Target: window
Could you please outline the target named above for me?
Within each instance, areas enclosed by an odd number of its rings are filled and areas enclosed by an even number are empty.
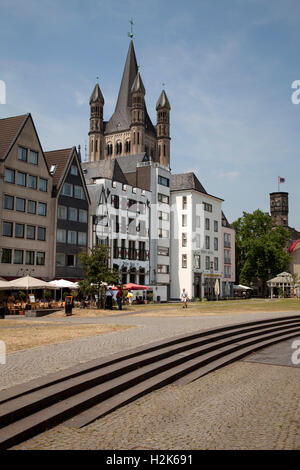
[[[78,221],[82,223],[87,223],[87,217],[88,219],[87,214],[88,214],[87,210],[79,209],[79,216]]]
[[[22,147],[18,147],[18,159],[26,162],[27,160],[27,149]]]
[[[159,228],[158,231],[159,238],[168,238],[169,236],[169,232],[170,231]]]
[[[12,250],[10,249],[2,248],[1,261],[4,264],[10,264],[12,260]]]
[[[71,174],[77,176],[78,174],[78,170],[77,166],[73,165],[71,167]]]
[[[16,211],[25,212],[25,199],[21,198],[16,198]]]
[[[17,175],[17,185],[24,186],[26,186],[26,174],[21,172],[18,172]]]
[[[182,256],[182,268],[187,268],[187,256],[188,255],[184,254]]]
[[[78,245],[86,246],[87,244],[87,233],[85,232],[78,232]]]
[[[43,266],[45,265],[45,252],[37,252],[36,257],[36,265]]]
[[[185,227],[187,226],[187,216],[186,214],[182,214],[182,226]]]
[[[212,212],[212,205],[204,202],[203,205],[204,203],[204,210],[210,212]]]
[[[27,225],[26,230],[26,238],[29,239],[35,239],[35,227],[33,226]]]
[[[214,238],[214,250],[217,251],[218,251],[218,238]]]
[[[38,227],[37,232],[37,239],[41,241],[45,241],[46,239],[46,229],[43,227]]]
[[[14,250],[14,264],[23,264],[23,250]]]
[[[37,165],[38,163],[38,153],[34,151],[31,150],[29,154],[29,163]]]
[[[157,273],[160,274],[169,274],[169,266],[167,265],[157,265]]]
[[[165,247],[158,247],[158,256],[169,256],[169,248]]]
[[[65,254],[61,253],[57,253],[56,256],[56,266],[61,267],[65,266]]]
[[[75,231],[68,231],[68,243],[71,244],[76,244],[77,242],[77,232]]]
[[[200,216],[196,216],[196,228],[200,228],[201,226],[201,217]]]
[[[64,229],[57,229],[57,238],[56,236],[57,242],[62,243],[66,243],[66,230]]]
[[[224,263],[227,264],[231,264],[231,251],[229,250],[224,249]]]
[[[67,207],[65,206],[60,206],[59,204],[58,209],[58,219],[61,219],[66,220],[67,218]]]
[[[47,204],[45,203],[39,202],[38,205],[38,215],[42,216],[46,216],[47,210]]]
[[[195,269],[200,269],[201,265],[200,267],[200,259],[201,261],[200,255],[195,255],[194,258]]]
[[[218,259],[216,256],[214,259],[214,270],[217,271],[218,271],[218,267],[219,263],[218,264]]]
[[[9,195],[4,195],[4,209],[13,210],[14,208],[14,197]]]
[[[28,175],[28,187],[32,189],[37,189],[37,178],[36,176]]]
[[[84,191],[82,186],[76,186],[75,184],[74,189],[74,197],[80,199],[85,199]]]
[[[27,212],[31,214],[36,214],[36,202],[31,200],[28,200],[27,203]]]
[[[205,236],[205,249],[210,249],[210,238],[209,236]]]
[[[168,187],[169,187],[169,179],[159,175],[158,178],[158,184]]]
[[[161,220],[168,221],[169,219],[169,214],[165,212],[161,211],[158,211],[158,216],[159,220]]]
[[[231,267],[229,266],[224,266],[224,277],[226,278],[230,278],[231,276]]]
[[[25,262],[26,265],[34,265],[35,253],[34,251],[26,251]]]
[[[227,233],[224,233],[224,246],[228,248],[232,247],[231,246],[231,234]]]
[[[47,180],[42,178],[40,178],[39,181],[39,190],[45,192],[47,192]]]
[[[68,210],[68,220],[73,221],[77,221],[78,215],[78,210],[75,208],[69,207]]]
[[[74,255],[67,255],[67,263],[66,263],[68,267],[75,267],[76,265],[76,256]]]
[[[210,230],[210,219],[206,218],[205,221],[205,228],[206,230]]]
[[[201,241],[200,234],[196,234],[196,241],[195,239],[196,245],[196,249],[200,249],[200,245]]]
[[[9,222],[3,222],[2,227],[2,235],[8,237],[12,237],[13,233],[13,223]]]
[[[163,194],[159,193],[158,194],[158,201],[164,203],[169,204],[169,197]]]
[[[15,226],[15,237],[18,238],[24,238],[24,231],[25,227],[24,224],[20,224],[16,223]]]
[[[208,270],[210,269],[210,258],[211,257],[207,256],[205,258],[205,269]]]
[[[182,233],[182,247],[186,247],[187,245],[187,235],[186,233]]]
[[[146,204],[141,202],[139,202],[139,208],[140,214],[145,214],[146,212]],[[159,213],[161,212],[160,210]],[[167,220],[169,219],[164,219]]]
[[[5,168],[4,181],[9,183],[14,184],[15,182],[15,171],[7,168]]]
[[[218,221],[215,220],[214,223],[214,232],[218,232]]]
[[[71,197],[73,196],[73,185],[68,183],[64,183],[62,190],[62,195],[68,196]]]
[[[187,208],[187,198],[188,197],[184,196],[182,198],[182,210],[186,210]]]

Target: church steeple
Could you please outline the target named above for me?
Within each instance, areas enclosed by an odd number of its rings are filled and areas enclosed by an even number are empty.
[[[104,99],[100,88],[98,83],[97,83],[90,98],[90,121],[89,144],[89,161],[95,161],[103,159],[103,144],[104,146],[103,137],[103,115]]]
[[[169,167],[170,165],[170,111],[171,109],[169,101],[166,94],[163,89],[162,91],[156,105],[157,117],[157,122],[156,126],[158,146],[159,156],[159,160],[162,165]]]
[[[131,137],[132,147],[133,153],[142,153],[145,149],[145,110],[145,106],[144,97],[146,92],[139,72],[138,72],[134,82],[131,89],[132,100],[131,111]]]

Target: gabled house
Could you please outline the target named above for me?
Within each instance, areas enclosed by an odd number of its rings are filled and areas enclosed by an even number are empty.
[[[53,179],[52,197],[54,201],[54,208],[56,232],[54,244],[55,262],[55,278],[63,278],[76,281],[83,278],[84,274],[82,270],[78,256],[80,252],[87,251],[89,244],[89,212],[90,200],[81,166],[80,162],[80,158],[75,147],[71,148],[44,152],[47,161],[50,173]]]
[[[27,114],[3,119],[0,119],[0,245],[1,252],[0,257],[0,276],[11,279],[28,274],[48,280],[52,279],[54,274],[53,252],[54,246],[54,213],[55,207],[52,195],[52,179],[31,114]]]

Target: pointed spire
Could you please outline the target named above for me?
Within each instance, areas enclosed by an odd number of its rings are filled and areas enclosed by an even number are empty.
[[[145,95],[146,93],[141,77],[139,72],[138,72],[135,79],[131,89],[131,93],[137,92],[141,92]]]
[[[170,104],[164,89],[163,89],[157,102],[156,106],[156,110],[160,109],[161,108],[166,108],[170,110],[171,109]]]
[[[99,102],[102,104],[104,104],[104,99],[100,88],[98,83],[97,83],[94,88],[93,92],[90,98],[90,105],[95,102]]]

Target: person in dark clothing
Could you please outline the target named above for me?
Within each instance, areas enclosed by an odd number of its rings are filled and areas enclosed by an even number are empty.
[[[119,285],[118,287],[118,291],[116,295],[117,302],[119,310],[122,310],[122,306],[123,296],[124,295],[121,287]]]

